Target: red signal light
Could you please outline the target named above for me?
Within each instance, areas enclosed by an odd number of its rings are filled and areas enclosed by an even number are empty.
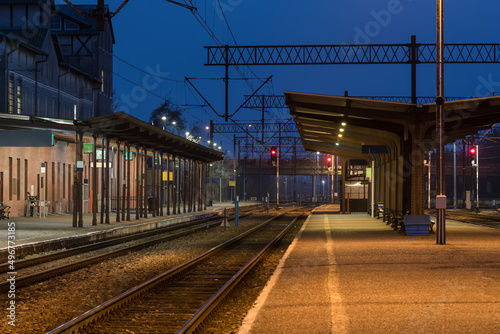
[[[277,147],[271,147],[270,150],[271,157],[271,161],[273,164],[276,163],[277,159]]]
[[[476,154],[476,150],[473,146],[469,151],[471,155],[475,155]]]

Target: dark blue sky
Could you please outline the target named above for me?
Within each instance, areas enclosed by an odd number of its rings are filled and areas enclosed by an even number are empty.
[[[364,0],[308,1],[220,0],[233,33],[239,45],[295,44],[345,44],[409,43],[411,35],[417,35],[417,42],[436,43],[436,0]],[[211,78],[224,76],[223,67],[205,67],[206,53],[203,47],[215,44],[190,11],[163,0],[131,0],[113,20],[116,43],[114,50],[116,55],[143,70],[150,68],[158,70],[170,80],[149,81],[149,86],[156,95],[171,97],[178,105],[198,103],[182,80],[186,77]],[[273,84],[260,92],[282,94],[284,90],[340,95],[347,89],[350,95],[410,95],[410,67],[402,65],[317,65],[313,66],[255,66],[251,69],[261,78],[273,75]],[[498,43],[500,27],[498,16],[500,5],[497,1],[471,0],[445,0],[445,43]],[[445,70],[445,93],[449,96],[484,96],[492,91],[500,91],[500,65],[446,65]],[[122,102],[122,106],[133,116],[147,120],[152,109],[161,102],[160,98],[142,91],[122,78],[115,76],[114,80],[117,97],[131,96],[132,103]],[[208,21],[222,43],[234,45],[216,7],[218,0],[193,1],[201,16]],[[196,80],[195,84],[221,114],[224,107],[224,90],[222,80]],[[420,65],[418,69],[418,96],[435,96],[435,65]],[[242,81],[232,81],[230,88],[230,109],[235,110],[243,101],[243,94],[251,94],[250,88]],[[115,73],[139,84],[145,79],[141,72],[115,59]],[[224,122],[207,109],[195,108],[188,110],[190,120],[207,124],[211,118],[216,122]],[[234,118],[258,120],[259,112],[243,110]],[[272,118],[288,119],[290,114],[286,111],[273,112]],[[121,0],[107,1],[112,12],[121,4]],[[76,4],[96,3],[96,0],[75,1]],[[230,77],[240,78],[236,70],[230,70]],[[254,88],[260,85],[260,80],[253,80]],[[251,77],[249,70],[243,70]]]

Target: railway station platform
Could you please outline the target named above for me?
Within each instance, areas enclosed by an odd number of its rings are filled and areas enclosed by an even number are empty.
[[[374,219],[365,214],[316,214],[310,216],[289,248],[253,307],[247,315],[239,332],[244,333],[500,333],[500,230],[448,220],[446,227],[446,245],[436,245],[436,234],[431,232],[428,236],[408,236],[394,231],[381,220]]]
[[[0,262],[5,262],[7,254],[8,238],[7,238],[9,223],[15,222],[15,238],[16,256],[22,256],[36,252],[40,252],[79,245],[85,242],[101,240],[144,231],[207,216],[215,212],[222,212],[224,208],[234,209],[234,203],[226,202],[207,207],[207,211],[200,211],[170,215],[152,217],[150,213],[147,218],[136,220],[134,211],[130,221],[124,221],[116,222],[116,213],[110,214],[110,224],[100,224],[100,214],[98,214],[98,225],[92,225],[92,214],[83,214],[83,228],[72,227],[73,215],[69,214],[56,215],[52,214],[44,218],[34,217],[17,217],[6,220],[0,220]],[[257,204],[254,202],[239,202],[240,207]]]

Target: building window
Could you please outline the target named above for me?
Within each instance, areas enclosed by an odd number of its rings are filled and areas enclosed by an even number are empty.
[[[22,114],[22,84],[20,80],[19,80],[17,84],[17,114]]]
[[[79,30],[79,25],[77,23],[67,20],[65,20],[65,30]]]
[[[9,79],[8,98],[8,112],[11,114],[15,113],[14,112],[14,82],[13,78],[11,78]]]
[[[61,17],[60,17],[56,15],[51,17],[51,29],[54,30],[61,30],[61,25],[62,27],[61,21]]]

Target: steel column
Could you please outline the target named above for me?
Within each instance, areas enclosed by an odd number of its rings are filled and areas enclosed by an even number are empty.
[[[93,226],[97,225],[97,214],[98,208],[97,195],[98,191],[97,182],[97,160],[96,156],[97,148],[96,150],[97,142],[97,136],[98,135],[94,134],[92,135],[93,139],[93,165],[92,192],[92,209],[93,213],[92,224]]]
[[[136,173],[135,181],[136,187],[135,191],[136,197],[135,203],[136,209],[136,220],[140,219],[140,159],[140,149],[137,145],[136,148]]]
[[[127,179],[126,183],[127,185],[127,191],[126,196],[127,200],[126,203],[126,207],[127,213],[126,220],[129,221],[131,220],[130,209],[130,204],[131,200],[130,196],[131,188],[131,147],[129,143],[126,144],[127,150],[127,160],[126,158],[127,166],[127,173],[126,171]]]
[[[101,148],[101,200],[101,209],[100,220],[100,224],[104,224],[105,200],[104,201],[105,193],[105,143],[105,139],[103,135],[101,142],[102,143]]]
[[[163,165],[163,152],[161,152],[159,156],[160,165],[159,178],[159,185],[160,195],[159,204],[160,216],[163,216],[164,193],[165,189],[164,188],[163,174],[164,170]]]
[[[105,190],[105,201],[106,201],[105,205],[105,209],[106,213],[105,222],[106,224],[110,224],[110,213],[109,202],[110,196],[109,198],[110,192],[109,193],[110,183],[110,175],[109,166],[110,162],[109,153],[109,138],[106,138],[106,153],[105,180],[106,185]]]
[[[166,170],[167,174],[166,189],[166,194],[167,198],[166,199],[167,211],[167,215],[170,215],[170,172],[170,162],[171,162],[169,153],[166,156]]]
[[[120,222],[120,187],[122,186],[121,173],[121,163],[120,150],[121,144],[118,140],[117,143],[117,152],[115,160],[116,162],[116,171],[117,169],[116,176],[116,222]],[[125,148],[124,151],[125,153]]]
[[[148,204],[147,183],[147,163],[148,155],[147,148],[142,149],[144,153],[143,162],[143,173],[144,177],[143,186],[143,202],[144,208],[143,212],[144,214],[144,218],[148,218],[148,209],[149,211]]]

